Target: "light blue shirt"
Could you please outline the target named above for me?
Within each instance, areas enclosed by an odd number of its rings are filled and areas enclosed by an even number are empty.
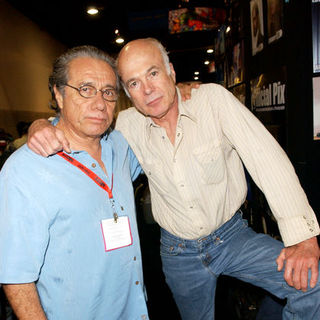
[[[135,156],[125,140],[119,132],[113,131],[108,137],[101,140],[103,162],[109,175],[107,176],[96,161],[85,151],[73,151],[70,155],[93,171],[110,186],[113,172],[113,192],[117,214],[121,216],[129,216],[133,245],[106,252],[101,227],[101,219],[113,218],[113,213],[107,193],[76,167],[57,155],[46,158],[36,155],[25,145],[13,154],[6,163],[0,173],[0,283],[24,283],[35,282],[38,290],[41,302],[48,319],[89,320],[119,320],[148,319],[144,293],[140,247],[136,222],[134,198],[132,182],[140,173],[141,169]]]

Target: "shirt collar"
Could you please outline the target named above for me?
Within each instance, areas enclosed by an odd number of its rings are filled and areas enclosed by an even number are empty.
[[[179,111],[178,118],[179,119],[184,116],[195,122],[197,122],[196,116],[191,112],[190,111],[187,105],[188,105],[188,101],[184,102],[181,100],[181,96],[180,91],[176,86],[176,89],[178,97],[178,107]],[[148,138],[150,138],[151,132],[151,127],[155,127],[159,128],[160,126],[154,123],[154,121],[149,117],[145,117],[145,125]]]

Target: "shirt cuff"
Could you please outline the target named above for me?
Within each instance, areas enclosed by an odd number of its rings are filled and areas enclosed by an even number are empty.
[[[316,218],[314,214],[308,215],[303,215],[285,219],[278,219],[278,225],[282,239],[286,247],[289,246],[294,245],[303,241],[311,238],[315,236],[319,235],[319,225]]]

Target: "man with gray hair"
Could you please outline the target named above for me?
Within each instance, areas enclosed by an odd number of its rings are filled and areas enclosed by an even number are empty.
[[[73,320],[86,319],[104,320],[149,319],[145,301],[140,248],[135,213],[134,196],[132,182],[141,172],[139,163],[125,140],[119,132],[106,132],[112,122],[115,105],[118,95],[119,83],[113,60],[102,51],[88,45],[71,49],[56,59],[48,84],[59,111],[59,122],[55,125],[70,143],[70,155],[62,152],[47,158],[39,157],[25,145],[12,155],[5,164],[0,174],[0,281],[17,317],[22,320],[63,319]]]

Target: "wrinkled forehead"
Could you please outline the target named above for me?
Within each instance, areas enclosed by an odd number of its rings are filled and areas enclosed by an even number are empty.
[[[116,75],[114,71],[110,65],[106,61],[89,57],[80,57],[73,60],[69,63],[68,70],[68,76],[69,80],[82,81],[101,81],[105,82],[109,84],[116,84]]]

